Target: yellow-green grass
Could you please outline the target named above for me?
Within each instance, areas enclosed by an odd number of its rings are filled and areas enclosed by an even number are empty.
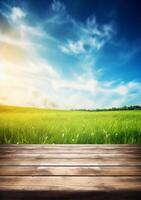
[[[26,108],[22,108],[6,106],[0,106],[0,143],[7,144],[13,143],[16,144],[74,144],[122,144],[141,144],[141,111],[113,111],[99,112],[77,111],[68,111],[50,110],[42,109]]]

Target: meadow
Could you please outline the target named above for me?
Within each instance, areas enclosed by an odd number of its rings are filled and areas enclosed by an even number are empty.
[[[26,108],[22,108],[6,106],[0,106],[0,144],[12,144],[10,143],[19,144],[83,144],[123,144],[141,144],[141,111],[103,111],[99,112],[79,111],[48,110],[44,109]]]

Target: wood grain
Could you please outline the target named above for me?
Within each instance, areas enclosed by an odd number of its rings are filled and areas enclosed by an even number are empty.
[[[33,149],[25,149],[27,148],[22,149],[18,149],[14,148],[15,149],[9,148],[5,149],[2,149],[0,150],[1,154],[19,154],[30,154],[28,153],[37,154],[133,154],[138,155],[136,154],[141,154],[141,149],[135,149],[137,148],[129,149],[131,148],[115,149],[83,149],[77,149],[73,148],[67,149],[49,149],[37,149],[39,148]]]
[[[0,166],[0,176],[5,176],[5,175],[9,176],[13,175],[11,176],[120,176],[141,176],[141,167],[121,167],[123,166],[116,167],[110,166],[106,167],[102,166],[93,167],[87,166],[89,167],[83,166],[85,167],[75,167],[77,166],[71,167],[66,167],[68,166],[62,167],[64,166],[60,167],[54,166],[56,167],[38,166]]]
[[[0,166],[5,166],[9,165],[11,166],[16,165],[20,165],[39,166],[102,166],[110,166],[108,165],[117,166],[141,166],[141,161],[140,159],[128,158],[127,159],[123,158],[116,159],[112,158],[108,159],[106,158],[88,159],[74,159],[67,157],[69,158],[63,159],[65,158],[59,159],[61,158],[55,159],[48,159],[32,158],[28,159],[24,158],[15,159],[17,158],[12,159],[8,159],[6,158],[0,159]]]
[[[129,159],[127,158],[141,159],[141,154],[124,154],[120,153],[119,155],[119,153],[115,154],[104,154],[106,153],[100,154],[92,154],[94,153],[88,154],[81,154],[83,153],[79,154],[75,153],[63,154],[64,153],[60,154],[52,153],[53,154],[48,153],[40,154],[35,154],[31,153],[27,154],[13,153],[9,153],[5,154],[0,154],[0,159],[5,159],[3,158],[8,159],[6,158],[12,159],[17,158],[15,159],[21,158],[25,159],[24,158],[28,159],[33,158],[39,159],[38,158],[42,159],[53,158],[51,159],[56,158],[73,158],[86,159],[95,158],[93,159],[101,158],[105,158],[109,159],[112,158],[117,159],[122,158]]]
[[[5,189],[10,190],[36,190],[41,191],[43,190],[54,191],[103,191],[124,190],[128,191],[129,190],[141,191],[141,177],[113,177],[82,177],[84,176],[78,177],[74,176],[70,177],[65,176],[63,177],[55,176],[57,177],[46,177],[42,176],[38,177],[31,176],[33,177],[5,176],[1,176],[0,178],[0,182],[1,188],[0,186],[0,191]]]

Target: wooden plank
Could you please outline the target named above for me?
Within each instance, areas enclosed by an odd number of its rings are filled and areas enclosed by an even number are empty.
[[[137,191],[141,191],[141,177],[133,177],[129,176],[125,177],[121,176],[117,177],[78,177],[74,176],[70,177],[66,176],[58,176],[48,177],[40,176],[36,177],[32,176],[33,177],[21,176],[0,176],[0,192],[4,190],[21,190],[32,191],[36,190],[41,191],[45,190],[46,191],[98,191],[112,191],[116,190]]]
[[[45,153],[52,154],[89,154],[93,153],[94,154],[137,154],[135,155],[140,154],[141,156],[141,145],[0,145],[0,150],[1,154],[14,154],[12,153],[19,154],[27,154],[31,153],[36,154],[47,154]]]
[[[76,165],[81,166],[96,166],[100,165],[104,166],[106,165],[121,166],[141,166],[141,160],[137,159],[121,159],[123,158],[115,159],[113,158],[109,159],[105,158],[91,159],[69,159],[71,158],[62,159],[64,158],[60,159],[61,158],[55,159],[39,159],[34,158],[26,159],[18,158],[20,159],[0,159],[0,166],[11,165],[25,165],[44,166],[71,166]]]
[[[77,166],[71,167],[54,167],[36,166],[0,166],[0,176],[12,176],[10,175],[17,176],[60,176],[91,176],[120,176],[141,176],[141,167],[115,167],[111,166],[107,167],[100,166],[94,167],[75,167]]]
[[[71,148],[72,149],[68,149],[62,150],[64,149],[59,150],[49,149],[48,150],[44,149],[33,149],[29,150],[23,149],[10,149],[0,150],[1,154],[11,154],[15,153],[22,154],[27,154],[31,153],[36,154],[44,154],[48,153],[53,154],[141,154],[141,150],[131,149],[125,149],[113,150],[99,149],[91,150],[93,149],[85,150],[81,150],[81,149],[79,150]]]
[[[31,154],[33,153],[26,154],[14,153],[8,154],[8,153],[6,154],[0,154],[0,159],[6,158],[7,159],[16,159],[14,158],[19,159],[19,158],[26,159],[24,158],[29,159],[34,158],[38,159],[57,158],[70,158],[77,159],[75,158],[84,159],[91,159],[89,158],[97,159],[101,159],[99,158],[104,159],[102,158],[109,159],[113,158],[116,159],[120,159],[118,158],[126,159],[131,158],[136,159],[140,159],[141,161],[141,154],[92,154],[94,153],[88,154],[74,154],[76,153],[70,154],[72,153],[68,154],[58,154],[54,153],[50,154],[46,153],[47,154]]]

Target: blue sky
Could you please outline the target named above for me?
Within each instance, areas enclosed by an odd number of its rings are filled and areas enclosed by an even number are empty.
[[[38,1],[28,0],[0,0],[0,103],[5,104],[23,106],[29,106],[68,109],[78,109],[82,108],[86,109],[116,107],[127,105],[141,104],[141,13],[141,4],[139,0],[106,0],[106,4],[104,0],[42,0]]]

